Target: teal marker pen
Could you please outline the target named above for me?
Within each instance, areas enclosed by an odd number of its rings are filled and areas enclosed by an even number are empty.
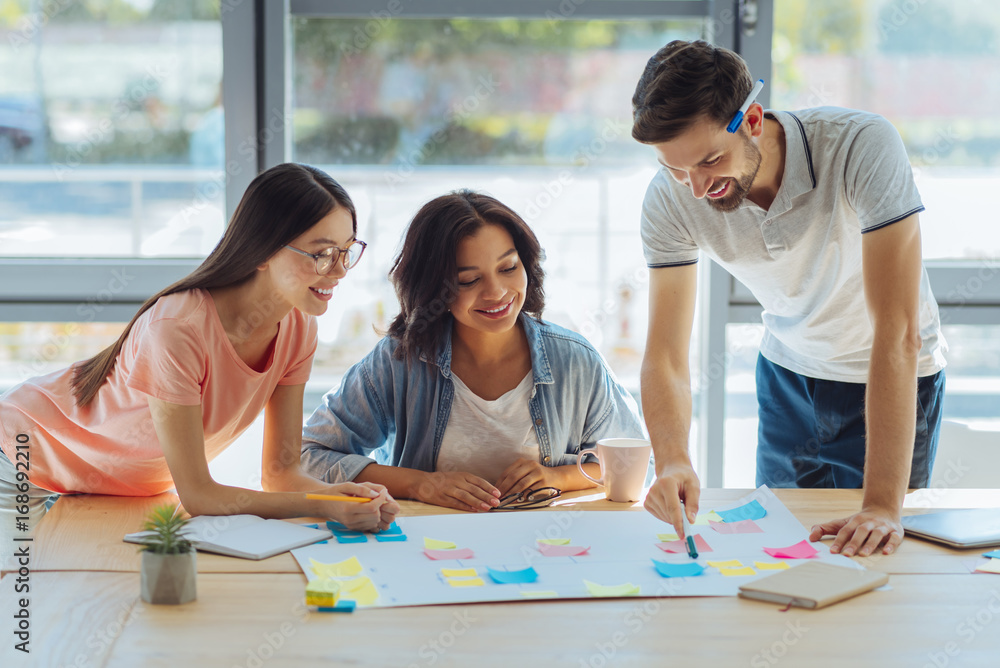
[[[685,541],[690,558],[697,559],[698,555],[697,549],[695,545],[695,541],[694,536],[691,532],[690,524],[688,518],[685,506],[682,501],[683,530],[685,537]]]

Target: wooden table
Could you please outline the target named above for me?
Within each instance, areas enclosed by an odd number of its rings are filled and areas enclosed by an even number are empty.
[[[656,598],[431,606],[360,611],[352,615],[309,614],[302,603],[304,577],[289,554],[254,562],[199,553],[198,601],[184,606],[152,606],[140,602],[136,547],[120,542],[124,533],[137,530],[147,509],[170,498],[138,499],[83,496],[62,498],[39,526],[31,569],[31,657],[11,652],[12,613],[5,609],[0,617],[0,666],[183,666],[396,666],[693,666],[986,666],[1000,665],[1000,576],[970,574],[966,564],[980,551],[955,551],[917,540],[906,540],[896,555],[859,560],[867,567],[891,573],[891,590],[876,592],[818,611],[794,609],[782,613],[777,606],[734,598]],[[776,495],[805,525],[847,514],[858,507],[860,492],[852,490],[775,490]],[[1000,490],[922,490],[907,497],[907,513],[933,508],[1000,506]],[[607,502],[591,491],[572,495],[550,511],[619,509],[628,512],[644,512],[639,505],[629,508]],[[703,511],[747,495],[747,490],[704,490]],[[411,502],[402,502],[404,516],[448,512]],[[10,606],[13,573],[1,582],[4,606]]]

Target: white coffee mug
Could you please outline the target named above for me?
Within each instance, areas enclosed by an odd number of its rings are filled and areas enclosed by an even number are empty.
[[[608,438],[597,441],[596,449],[583,450],[578,454],[577,467],[585,478],[605,487],[607,500],[617,502],[632,502],[640,498],[647,473],[651,452],[651,445],[648,440],[628,438]],[[601,479],[596,479],[587,474],[582,465],[587,456],[592,456],[600,463]]]

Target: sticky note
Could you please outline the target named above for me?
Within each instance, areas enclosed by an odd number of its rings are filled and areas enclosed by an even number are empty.
[[[676,577],[686,577],[702,575],[705,569],[699,564],[694,562],[683,564],[674,564],[663,562],[653,559],[654,566],[660,575],[667,578]]]
[[[400,542],[408,540],[406,534],[390,534],[388,535],[380,533],[375,535],[376,541],[381,542]]]
[[[355,535],[351,534],[334,534],[338,543],[350,544],[351,543],[363,543],[367,542],[367,536],[364,534],[359,534]]]
[[[988,558],[1000,558],[1000,550],[996,550],[986,553],[985,553],[981,556]]]
[[[382,531],[377,533],[376,536],[397,535],[402,535],[403,532],[396,522],[393,522],[388,528]]]
[[[759,533],[763,533],[763,530],[752,520],[743,520],[741,521],[721,523],[717,522],[709,522],[712,529],[721,534],[736,534]]]
[[[979,565],[975,570],[975,572],[982,573],[991,573],[1000,574],[1000,558],[990,558],[989,561]]]
[[[769,562],[754,561],[755,567],[761,570],[784,570],[790,568],[788,564],[785,561]]]
[[[618,585],[603,585],[584,580],[584,584],[592,597],[613,597],[634,596],[640,594],[640,587],[630,583],[626,583]]]
[[[655,544],[661,549],[670,553],[682,553],[687,554],[687,548],[686,541],[682,540],[668,542]],[[699,553],[713,552],[711,548],[701,535],[694,535],[696,548]]]
[[[660,533],[656,535],[661,542],[668,542],[678,540],[679,536],[675,533]]]
[[[357,575],[362,572],[363,568],[355,556],[343,561],[331,564],[322,563],[310,558],[310,566],[314,574],[320,577],[349,577]]]
[[[366,576],[362,576],[349,580],[344,580],[340,581],[341,589],[341,598],[356,601],[358,605],[369,606],[374,604],[378,598],[378,592],[370,578]]]
[[[540,544],[538,548],[542,555],[548,557],[559,557],[580,556],[585,554],[590,550],[589,546],[555,545]]]
[[[726,561],[707,561],[708,565],[715,568],[742,568],[743,566],[742,562],[738,560],[730,560]]]
[[[444,541],[426,537],[425,536],[424,541],[425,548],[432,550],[447,550],[456,549],[457,545],[455,543],[448,541]]]
[[[724,576],[742,576],[755,575],[756,573],[752,567],[742,567],[740,568],[723,568],[719,569],[721,574]]]
[[[351,530],[341,523],[333,520],[326,521],[326,525],[329,530],[334,531],[346,532]]]
[[[473,578],[448,578],[447,581],[452,587],[466,587],[485,586],[485,583],[483,579],[479,577]]]
[[[763,507],[756,499],[746,504],[732,509],[715,511],[722,517],[724,522],[736,522],[746,520],[754,520],[761,519],[766,516],[766,511]]]
[[[332,607],[336,605],[339,598],[341,587],[339,582],[330,578],[318,577],[308,582],[306,586],[305,597],[307,606],[311,606]]]
[[[461,548],[463,549],[437,550],[426,549],[422,552],[429,558],[433,560],[449,560],[470,559],[474,557],[474,552],[469,548]]]
[[[549,590],[529,590],[525,591],[520,591],[520,596],[527,598],[557,598],[559,594],[555,591]]]
[[[693,525],[707,526],[710,521],[723,522],[723,518],[714,511],[711,512],[697,515]]]
[[[557,539],[539,539],[536,541],[540,544],[555,545],[568,545],[571,543],[571,539],[567,538],[559,538]]]
[[[803,540],[796,544],[791,546],[780,548],[763,548],[766,553],[775,558],[784,558],[799,559],[816,557],[815,556],[819,552],[809,544],[808,540]]]
[[[349,613],[355,611],[357,603],[353,600],[340,600],[334,607],[319,607],[316,611],[323,613]]]
[[[441,568],[441,574],[446,578],[474,577],[478,576],[478,571],[474,568],[459,569]]]
[[[487,567],[488,574],[497,584],[516,584],[531,583],[536,581],[538,577],[537,572],[531,567],[514,571],[510,571],[500,570]]]
[[[319,529],[319,525],[317,524],[303,524],[302,526],[307,527],[305,528]]]

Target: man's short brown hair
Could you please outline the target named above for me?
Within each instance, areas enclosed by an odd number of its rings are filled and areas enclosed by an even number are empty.
[[[647,145],[669,141],[686,131],[691,124],[702,118],[707,118],[724,126],[728,124],[751,91],[753,83],[749,70],[741,57],[733,51],[699,40],[689,42],[676,39],[663,47],[649,60],[636,88],[633,98],[633,138]]]

